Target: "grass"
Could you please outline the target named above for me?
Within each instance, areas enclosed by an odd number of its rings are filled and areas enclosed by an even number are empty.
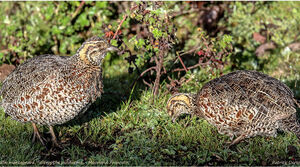
[[[62,151],[52,150],[47,150],[38,143],[31,144],[31,136],[33,131],[30,123],[23,124],[5,117],[4,112],[0,110],[0,165],[28,165],[32,164],[39,165],[158,165],[233,165],[237,164],[244,165],[276,165],[285,164],[300,160],[299,152],[292,152],[293,148],[300,149],[299,143],[295,135],[291,133],[279,133],[276,138],[258,137],[247,139],[233,147],[228,147],[229,137],[219,134],[215,128],[202,119],[187,117],[180,119],[173,124],[166,112],[165,105],[170,95],[163,83],[158,97],[153,97],[150,90],[141,84],[137,84],[133,89],[129,89],[134,76],[127,73],[126,65],[121,59],[105,63],[104,83],[105,93],[90,108],[86,113],[78,118],[63,125],[55,126],[56,132],[63,145]],[[203,80],[206,71],[202,71],[187,76],[194,77],[192,81],[182,87],[182,91],[195,91],[208,80]],[[40,130],[46,138],[50,138],[46,127],[40,126]],[[297,92],[297,87],[291,87]]]

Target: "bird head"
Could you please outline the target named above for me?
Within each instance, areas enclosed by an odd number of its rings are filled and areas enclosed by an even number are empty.
[[[181,115],[184,114],[189,114],[193,115],[194,114],[195,106],[195,96],[194,94],[184,93],[178,93],[169,98],[169,99],[167,103],[167,111],[173,122]]]
[[[86,40],[78,50],[77,53],[79,55],[80,59],[84,61],[87,65],[88,64],[96,66],[100,66],[102,63],[102,61],[106,55],[108,51],[118,51],[118,48],[111,45],[106,40],[96,36],[95,36]]]

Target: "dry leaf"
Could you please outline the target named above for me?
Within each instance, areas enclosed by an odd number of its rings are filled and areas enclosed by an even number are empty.
[[[268,50],[276,48],[275,44],[272,42],[268,42],[270,43],[266,43],[261,45],[257,48],[255,52],[257,54],[255,55],[259,57],[263,55],[264,55],[264,53]]]
[[[13,65],[4,64],[0,66],[0,82],[3,82],[8,75],[15,69],[15,66]]]
[[[260,34],[256,32],[254,33],[253,34],[253,39],[258,42],[262,44],[263,43],[265,43],[266,39],[266,37],[265,37]]]
[[[296,51],[300,50],[300,43],[293,43],[287,46],[293,51]]]

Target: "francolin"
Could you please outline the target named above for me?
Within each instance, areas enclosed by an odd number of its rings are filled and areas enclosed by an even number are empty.
[[[285,131],[291,131],[300,137],[300,127],[296,117],[296,108],[300,106],[295,99],[292,91],[284,84],[278,80],[260,72],[243,70],[244,71],[236,71],[212,80],[204,85],[197,94],[181,93],[173,95],[167,102],[167,108],[168,114],[172,117],[173,121],[182,114],[190,114],[198,117],[203,118],[216,127],[219,133],[227,135],[232,138],[237,137],[230,143],[233,145],[244,139],[258,135],[265,136],[271,136],[275,137],[277,134],[277,129]]]
[[[102,74],[101,64],[107,52],[117,50],[117,48],[112,46],[104,39],[97,37],[92,37],[84,42],[75,55],[68,57],[53,55],[41,55],[28,60],[16,68],[4,81],[0,92],[2,96],[2,106],[5,112],[13,119],[22,122],[31,122],[34,130],[33,141],[37,138],[45,145],[43,139],[39,133],[36,124],[44,125],[48,125],[52,138],[53,145],[58,146],[57,140],[52,127],[53,125],[62,124],[74,118],[80,113],[85,112],[90,105],[99,97],[103,91]]]

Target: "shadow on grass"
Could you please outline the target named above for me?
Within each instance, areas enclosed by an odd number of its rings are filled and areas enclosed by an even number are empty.
[[[131,88],[135,76],[130,74],[122,74],[124,75],[113,77],[103,77],[104,92],[100,95],[102,96],[96,100],[89,108],[85,113],[81,114],[80,114],[74,119],[64,124],[57,126],[68,126],[81,125],[92,120],[92,119],[99,118],[116,111],[120,108],[123,103],[127,103],[130,97],[132,102],[134,100],[139,100],[142,92],[146,87],[145,85],[141,83],[137,83],[135,87]]]

